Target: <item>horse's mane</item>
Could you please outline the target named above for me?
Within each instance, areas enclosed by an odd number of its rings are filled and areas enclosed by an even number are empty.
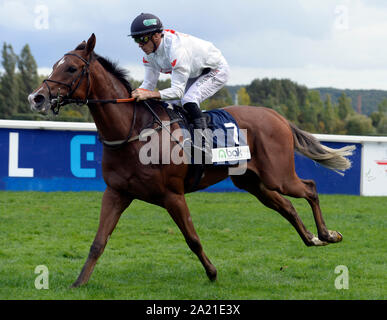
[[[128,79],[128,71],[118,66],[117,62],[113,62],[107,58],[102,57],[94,53],[94,55],[98,62],[102,65],[104,69],[110,73],[125,86],[125,87],[131,97],[132,88],[130,83]]]
[[[124,85],[127,90],[129,94],[129,96],[131,96],[132,88],[130,83],[128,79],[128,71],[118,66],[118,63],[114,62],[113,62],[109,59],[101,56],[95,53],[93,53],[92,58],[96,59],[102,66],[105,70],[111,74]],[[81,43],[75,50],[84,50],[86,46],[86,44],[85,43]]]

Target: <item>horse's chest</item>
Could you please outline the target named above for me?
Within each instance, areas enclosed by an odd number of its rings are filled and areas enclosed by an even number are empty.
[[[155,185],[155,178],[158,174],[150,174],[151,168],[145,171],[135,166],[129,167],[119,167],[111,167],[104,170],[103,171],[104,180],[108,186],[116,190],[121,190],[130,193],[134,195],[138,195],[151,194],[158,191],[153,190]]]

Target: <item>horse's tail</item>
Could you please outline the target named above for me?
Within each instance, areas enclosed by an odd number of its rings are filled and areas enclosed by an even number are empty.
[[[341,171],[345,171],[351,167],[351,161],[345,157],[351,156],[356,148],[356,145],[351,145],[338,149],[334,149],[327,147],[323,145],[312,135],[300,129],[290,122],[289,122],[293,135],[294,141],[294,145],[295,151],[309,158],[334,171],[342,175],[345,175]]]

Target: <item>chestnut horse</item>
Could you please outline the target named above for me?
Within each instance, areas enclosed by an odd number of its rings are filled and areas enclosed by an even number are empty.
[[[71,102],[82,102],[87,104],[94,120],[103,146],[102,173],[107,186],[102,198],[99,227],[90,249],[88,257],[73,287],[77,287],[87,283],[100,256],[123,211],[136,199],[160,206],[166,209],[181,231],[190,249],[196,254],[203,266],[210,280],[216,280],[217,270],[206,255],[194,227],[185,198],[185,193],[190,192],[195,178],[190,164],[146,165],[139,160],[140,149],[146,143],[136,138],[152,119],[152,115],[142,102],[136,102],[131,99],[116,101],[112,99],[130,97],[132,91],[123,71],[108,60],[94,53],[96,38],[93,33],[88,41],[84,41],[74,50],[69,52],[54,65],[51,75],[29,97],[31,108],[37,112],[47,113],[50,109],[57,112],[62,105]],[[344,171],[352,165],[346,157],[352,154],[353,146],[336,149],[332,149],[322,145],[310,134],[299,129],[273,110],[261,107],[243,106],[232,106],[224,109],[235,118],[241,129],[247,129],[251,157],[244,174],[231,176],[232,181],[238,188],[246,190],[268,207],[277,211],[291,223],[307,246],[319,246],[342,241],[342,235],[338,232],[328,230],[322,215],[314,181],[300,179],[295,172],[294,153],[296,151],[335,171]],[[306,199],[311,206],[318,232],[317,237],[307,230],[292,204],[284,196]],[[201,179],[196,189],[203,189],[224,179],[230,174],[227,166],[206,165]],[[157,101],[154,111],[163,122],[170,120],[165,109]],[[179,123],[171,123],[170,128],[171,132],[180,128]],[[171,139],[170,144],[176,147],[176,142]],[[161,131],[156,133],[161,140]]]

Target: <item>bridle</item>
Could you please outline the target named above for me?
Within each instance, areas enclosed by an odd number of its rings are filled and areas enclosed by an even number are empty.
[[[48,87],[51,109],[55,115],[59,114],[59,108],[67,104],[73,103],[81,105],[100,103],[104,104],[111,103],[115,104],[122,103],[134,102],[136,98],[114,99],[105,100],[95,99],[88,99],[90,91],[90,74],[89,70],[90,62],[79,55],[74,53],[67,53],[63,56],[75,56],[85,63],[80,73],[74,78],[70,84],[56,80],[48,79],[43,80],[43,83]],[[127,139],[116,141],[109,141],[101,139],[100,135],[98,134],[99,139],[106,147],[113,148],[119,148],[128,143],[139,139],[141,135],[132,137],[136,120],[136,103],[134,103],[134,107],[131,127]],[[76,90],[80,87],[85,75],[87,79],[87,93],[85,99],[73,99],[72,97]],[[67,87],[69,91],[66,96],[61,96],[59,87],[57,97],[53,96],[48,82],[55,83]],[[170,131],[166,127],[158,116],[146,101],[143,101],[144,105],[148,108],[153,117],[153,122],[159,123],[159,127],[154,130],[166,129],[170,135],[174,138]],[[169,123],[170,124],[181,121],[177,118]],[[184,149],[180,144],[180,142],[175,139],[178,144]]]
[[[82,104],[86,104],[90,101],[88,99],[90,88],[90,80],[89,67],[90,63],[85,59],[79,55],[74,53],[67,53],[63,56],[74,56],[81,60],[85,63],[83,67],[81,72],[73,80],[70,84],[56,80],[48,79],[43,80],[43,82],[46,86],[48,90],[49,94],[49,98],[51,106],[53,113],[57,115],[59,112],[60,107],[70,103]],[[75,92],[80,86],[83,80],[85,75],[87,79],[87,93],[85,99],[72,99],[72,97]],[[55,83],[67,87],[69,91],[66,96],[60,96],[60,87],[56,97],[52,95],[51,89],[47,82]],[[99,101],[95,101],[96,104]],[[76,84],[77,80],[79,82]]]
[[[108,103],[114,103],[112,104],[134,102],[135,98],[100,100],[102,99],[88,99],[90,92],[90,74],[89,70],[90,62],[79,55],[75,53],[67,53],[63,56],[74,56],[83,61],[84,65],[81,72],[74,78],[70,84],[60,81],[49,79],[42,80],[48,90],[51,109],[56,116],[59,112],[59,108],[67,104],[74,103],[79,105],[83,105],[99,103],[107,104]],[[136,119],[136,104],[134,104],[134,108],[132,122],[129,134],[125,140],[110,142],[102,139],[98,133],[98,138],[105,146],[113,148],[121,147],[123,145],[134,140],[132,136]],[[80,86],[86,75],[87,81],[86,99],[73,99],[72,96]],[[64,96],[60,95],[60,87],[56,97],[52,95],[52,92],[48,82],[55,83],[68,88],[69,92]]]
[[[59,108],[67,104],[74,103],[79,105],[83,105],[100,103],[104,104],[111,103],[115,104],[122,103],[134,102],[136,100],[134,98],[114,99],[109,99],[105,100],[101,99],[89,99],[88,97],[90,93],[90,74],[89,70],[90,62],[85,59],[79,55],[75,53],[67,53],[63,56],[74,56],[82,60],[85,64],[82,69],[78,76],[74,78],[70,84],[56,80],[48,79],[43,80],[43,82],[46,86],[48,90],[51,109],[56,116],[59,112]],[[87,80],[87,93],[85,99],[73,99],[72,96],[80,86],[83,80],[86,74]],[[47,82],[55,83],[67,87],[69,91],[66,96],[60,95],[60,87],[58,90],[57,96],[52,95],[51,89]],[[76,84],[77,80],[79,82]]]

